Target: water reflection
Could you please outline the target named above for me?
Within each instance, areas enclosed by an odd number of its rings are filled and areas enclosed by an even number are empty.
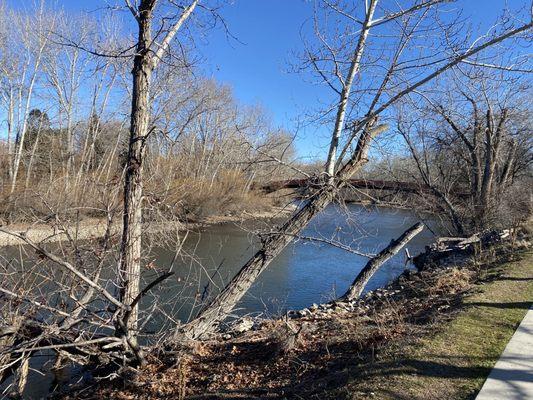
[[[143,299],[140,308],[151,317],[145,327],[147,332],[156,332],[173,324],[172,320],[187,321],[195,311],[192,306],[208,294],[212,295],[229,281],[256,249],[258,241],[249,231],[235,224],[225,224],[210,227],[199,233],[191,233],[184,244],[181,258],[176,258],[176,253],[163,248],[153,248],[151,256],[154,265],[163,269],[174,263],[175,276],[152,294]],[[332,298],[344,292],[367,260],[338,248],[322,243],[297,240],[285,249],[270,265],[240,302],[235,314],[253,313],[280,314],[289,309],[300,309]],[[418,220],[411,211],[376,207],[368,208],[357,205],[349,205],[342,208],[332,205],[314,219],[302,235],[336,240],[366,253],[376,253]],[[384,265],[369,282],[366,290],[372,290],[388,283],[404,270],[404,256],[401,252]],[[26,398],[42,398],[57,381],[63,379],[49,372],[44,376],[31,371],[25,394]],[[432,232],[426,229],[411,241],[408,246],[412,255],[422,251],[434,238]],[[47,357],[33,359],[32,368],[41,369]],[[5,255],[16,258],[18,253],[17,248],[4,249]],[[144,273],[147,281],[156,274],[152,269]],[[166,304],[161,314],[155,307],[160,301]],[[107,270],[108,277],[112,278],[114,265]],[[152,335],[148,334],[142,342],[149,341]],[[70,376],[76,369],[65,369]],[[161,297],[154,303],[154,296]]]
[[[332,298],[344,292],[368,259],[361,257],[324,243],[297,240],[283,251],[260,277],[238,305],[237,314],[252,313],[279,314],[288,309],[300,309]],[[184,246],[185,253],[195,254],[196,259],[184,258],[178,261],[175,269],[179,282],[173,282],[159,293],[166,302],[174,302],[177,291],[190,299],[205,297],[206,289],[212,294],[229,281],[243,264],[256,250],[257,240],[246,230],[234,223],[210,227],[199,234],[191,235]],[[367,208],[353,204],[346,207],[331,206],[315,218],[301,235],[308,237],[332,238],[366,253],[376,253],[418,220],[411,211],[377,207]],[[404,270],[404,254],[400,253],[383,266],[370,281],[366,290],[371,290],[385,285]],[[408,245],[410,252],[416,254],[435,238],[427,228]],[[174,303],[171,312],[182,321],[186,321],[191,313],[190,302],[184,301],[182,295],[178,309]],[[154,255],[157,266],[170,265],[175,253],[158,248]],[[146,299],[144,306],[148,308],[152,299]]]

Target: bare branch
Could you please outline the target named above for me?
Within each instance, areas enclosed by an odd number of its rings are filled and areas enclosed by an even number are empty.
[[[372,258],[376,254],[364,253],[342,243],[338,241],[323,238],[306,236],[300,235],[292,235],[294,238],[305,241],[315,242],[327,244],[331,246],[335,247],[356,255],[367,258]]]
[[[404,10],[394,13],[385,16],[376,20],[371,21],[370,27],[375,27],[383,24],[418,10],[422,9],[427,8],[440,3],[454,2],[457,0],[430,0],[414,6],[406,10]]]
[[[26,302],[34,305],[39,308],[52,312],[65,317],[70,317],[70,314],[52,307],[46,305],[39,302],[13,292],[4,288],[0,288],[0,292],[1,292],[10,296]]]
[[[0,231],[18,238],[22,240],[35,250],[46,257],[50,260],[68,270],[91,287],[103,294],[105,298],[109,300],[111,303],[120,308],[125,308],[126,306],[109,293],[106,289],[102,287],[82,273],[68,262],[53,254],[35,243],[24,235],[6,230],[0,227]]]
[[[387,109],[393,104],[408,94],[414,91],[421,86],[427,83],[451,68],[457,65],[467,58],[472,56],[491,46],[528,30],[533,27],[533,21],[517,28],[508,31],[460,55],[455,57],[450,61],[432,73],[412,84],[395,95],[391,97],[388,101],[383,104],[372,114],[367,116],[361,120],[356,122],[352,129],[353,133],[344,148],[348,148],[354,139],[356,134],[370,121]]]
[[[133,16],[138,22],[139,18],[138,10],[132,5],[131,0],[125,0],[127,8],[129,9]]]
[[[533,73],[533,69],[529,69],[517,68],[511,65],[512,66],[506,66],[484,63],[466,59],[461,62],[463,63],[475,66],[494,69],[511,72],[528,73]]]
[[[167,33],[161,44],[157,46],[159,46],[158,50],[154,53],[153,66],[154,69],[163,57],[169,46],[172,40],[183,24],[189,17],[192,13],[200,0],[193,0],[191,4],[186,8],[185,8],[180,17],[173,26]]]

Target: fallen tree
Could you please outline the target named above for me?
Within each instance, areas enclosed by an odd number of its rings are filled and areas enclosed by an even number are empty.
[[[474,234],[466,238],[460,237],[444,237],[438,238],[436,242],[426,247],[425,252],[418,255],[413,258],[413,262],[416,268],[420,270],[451,263],[456,263],[463,259],[467,259],[471,255],[484,249],[512,239],[513,230],[509,229],[503,230],[491,230]]]
[[[423,230],[424,226],[423,224],[419,222],[408,229],[400,236],[394,240],[374,257],[370,259],[363,269],[359,273],[345,294],[340,298],[343,300],[353,300],[358,298],[361,294],[370,279],[381,266],[400,251],[405,245]]]
[[[215,297],[200,313],[194,320],[177,330],[176,338],[180,338],[184,333],[187,338],[200,338],[211,333],[214,327],[231,312],[237,303],[248,290],[256,279],[268,266],[275,257],[306,227],[313,217],[323,210],[332,201],[339,189],[346,185],[343,177],[348,178],[361,168],[367,160],[367,155],[370,143],[377,135],[387,129],[387,125],[380,125],[373,128],[369,127],[362,133],[354,158],[343,169],[343,173],[338,176],[342,179],[336,179],[334,183],[325,183],[322,188],[277,231],[264,237],[261,248],[240,270],[220,294]]]

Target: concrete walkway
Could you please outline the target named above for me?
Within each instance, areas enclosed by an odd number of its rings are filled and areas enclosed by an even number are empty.
[[[525,317],[507,345],[500,358],[489,375],[476,399],[477,400],[515,400],[533,399],[533,306],[528,311]]]

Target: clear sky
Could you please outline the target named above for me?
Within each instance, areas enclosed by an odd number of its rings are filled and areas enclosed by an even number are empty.
[[[317,108],[318,101],[328,102],[332,93],[323,86],[317,86],[303,75],[289,72],[291,62],[295,61],[294,55],[302,50],[302,46],[300,32],[303,24],[313,16],[313,2],[308,0],[236,0],[223,8],[221,12],[231,32],[239,41],[228,39],[222,29],[214,30],[209,33],[206,40],[201,41],[198,46],[204,60],[202,67],[206,74],[233,87],[237,99],[244,103],[251,104],[259,103],[270,112],[275,123],[290,130],[295,130],[296,120],[301,118],[306,112]],[[515,10],[529,2],[525,0],[458,0],[456,6],[464,9],[465,16],[470,16],[473,24],[485,30],[493,23],[503,8],[508,5]],[[303,128],[298,135],[296,144],[299,155],[323,155],[326,147],[327,135],[325,128]],[[108,3],[104,0],[45,0],[51,4],[58,5],[72,11],[93,10]],[[5,0],[11,6],[20,7],[31,4],[35,0]],[[115,4],[117,0],[108,1]]]

